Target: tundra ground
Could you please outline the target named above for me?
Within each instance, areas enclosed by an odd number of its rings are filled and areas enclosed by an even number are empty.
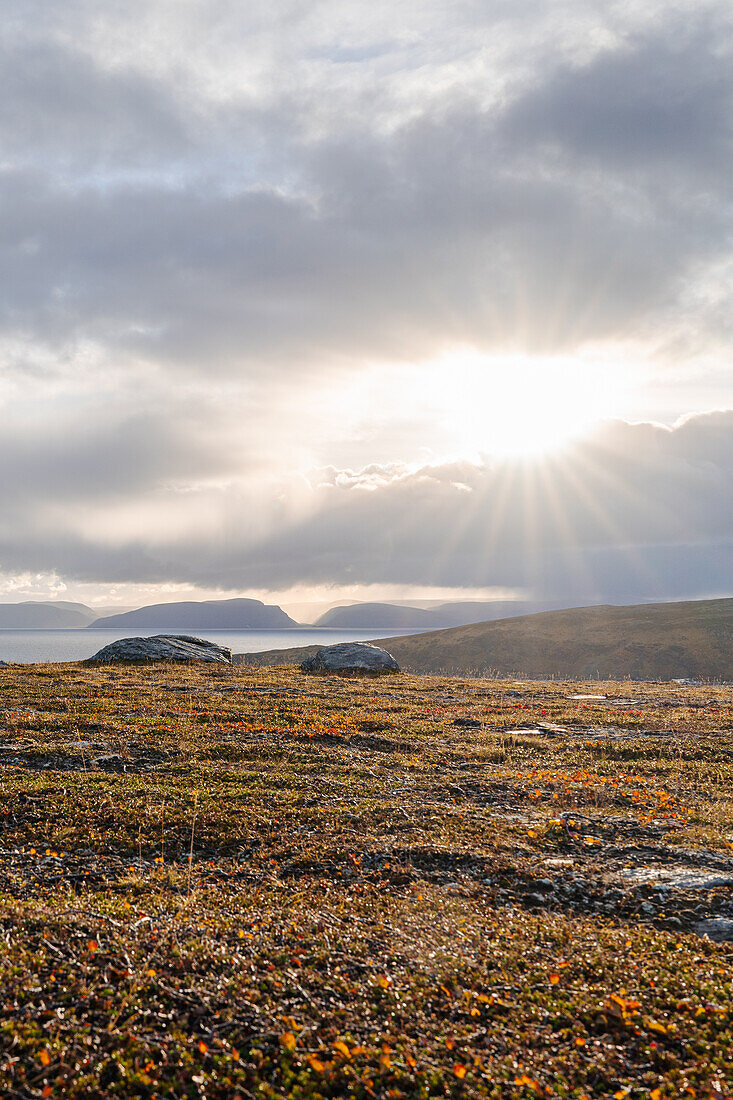
[[[95,667],[48,665],[0,669],[0,765],[2,772],[0,867],[1,986],[0,1095],[11,1097],[476,1097],[729,1097],[733,1087],[733,689],[646,683],[537,683],[400,676],[377,679],[309,678],[293,670],[205,666]]]

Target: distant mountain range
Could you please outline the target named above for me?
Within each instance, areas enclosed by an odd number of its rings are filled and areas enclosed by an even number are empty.
[[[375,641],[391,652],[403,669],[420,673],[460,675],[516,675],[536,678],[669,679],[686,677],[705,680],[733,680],[733,599],[625,606],[600,606],[547,612]],[[235,656],[235,662],[256,666],[298,663],[320,647],[312,646]]]
[[[524,615],[558,607],[557,603],[552,604],[523,601],[453,601],[428,608],[424,608],[391,602],[363,602],[333,607],[319,618],[314,625],[321,627],[345,629],[435,629]]]
[[[153,604],[134,609],[128,607],[92,608],[84,604],[59,601],[34,601],[0,604],[0,629],[62,629],[87,627],[116,629],[138,626],[196,630],[215,629],[287,629],[300,625],[277,605],[266,605],[257,599],[242,599],[195,601]],[[381,602],[357,602],[333,607],[320,616],[313,625],[319,628],[347,630],[429,630],[524,614],[544,609],[551,605],[506,601],[454,601],[427,607],[413,606],[406,602],[385,601]]]
[[[26,602],[0,604],[0,629],[26,630],[31,629],[63,629],[87,626],[98,615],[94,610],[82,604],[59,601],[48,602],[36,601],[24,601]]]
[[[281,629],[295,627],[299,625],[277,605],[266,605],[259,600],[240,598],[225,600],[176,602],[149,605],[124,613],[98,618],[89,625],[92,629],[144,628],[156,628],[198,630]]]

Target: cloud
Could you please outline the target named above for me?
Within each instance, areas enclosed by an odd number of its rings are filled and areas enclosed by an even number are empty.
[[[221,471],[221,462],[202,433],[195,433],[193,444],[182,416],[175,424],[158,415],[136,413],[118,420],[107,416],[103,422],[63,421],[44,426],[39,438],[29,437],[27,430],[6,430],[0,444],[0,468],[13,471],[13,476],[3,479],[0,498],[6,517],[11,507],[39,509],[50,504],[68,506],[78,503],[89,508],[102,501],[111,504],[149,488],[152,482],[159,486],[194,478],[198,481]]]
[[[381,487],[367,491],[352,473],[347,484],[335,478],[313,514],[269,543],[267,551],[276,562],[287,556],[288,544],[297,549],[289,562],[294,571],[304,568],[346,581],[407,583],[417,575],[424,584],[524,586],[547,598],[560,594],[571,599],[627,599],[646,595],[703,594],[727,589],[732,552],[730,471],[733,467],[733,413],[691,418],[672,431],[649,424],[611,424],[602,432],[551,459],[536,462],[477,465],[459,463],[397,473]],[[365,471],[364,479],[371,488],[375,472]]]
[[[615,172],[655,176],[662,189],[686,177],[728,191],[733,130],[730,32],[733,28],[733,19],[724,6],[702,6],[695,14],[670,12],[663,22],[613,44],[582,63],[558,66],[541,85],[528,89],[505,110],[500,126],[510,144],[539,146],[547,157],[573,156],[580,163],[600,165]],[[661,173],[673,173],[672,179]]]
[[[0,488],[0,566],[9,572],[48,571],[98,583],[180,583],[257,589],[327,582],[532,587],[538,594],[633,595],[718,590],[729,562],[730,414],[689,419],[670,432],[653,425],[616,425],[544,464],[448,462],[439,400],[422,401],[441,359],[465,348],[500,363],[505,353],[534,356],[552,372],[553,359],[572,357],[599,380],[624,355],[658,382],[644,412],[668,411],[681,379],[706,378],[705,398],[675,409],[675,414],[729,403],[732,119],[729,5],[708,0],[691,10],[643,0],[596,5],[464,0],[398,7],[383,0],[277,2],[264,9],[222,0],[122,2],[11,0],[4,18],[0,185],[0,352],[1,468],[13,471]],[[487,371],[487,398],[501,410],[501,370]]]
[[[4,73],[5,93],[0,110],[0,136],[6,161],[15,159],[34,161],[42,168],[94,170],[98,173],[113,166],[138,167],[161,162],[162,158],[181,158],[191,147],[184,115],[171,87],[142,73],[104,68],[97,59],[82,51],[69,41],[22,39],[13,43],[8,35],[0,49],[0,62]]]
[[[243,50],[251,41],[256,76],[239,88],[229,70],[216,87],[205,64],[194,62],[187,82],[164,65],[156,41],[135,66],[115,8],[109,22],[121,45],[112,59],[89,34],[79,45],[20,36],[9,51],[4,133],[11,155],[3,176],[5,278],[11,288],[0,322],[9,334],[28,331],[57,349],[94,339],[111,355],[134,352],[176,370],[260,375],[264,365],[285,372],[334,361],[350,370],[362,359],[420,359],[459,343],[486,350],[571,350],[593,340],[666,338],[684,300],[687,323],[705,325],[690,301],[690,283],[703,284],[728,252],[732,67],[719,42],[729,19],[718,5],[685,22],[670,16],[570,59],[557,48],[527,76],[514,47],[522,14],[479,19],[480,41],[504,34],[508,55],[482,67],[475,54],[454,58],[450,80],[440,50],[414,87],[391,71],[366,102],[364,82],[394,52],[406,66],[424,61],[406,24],[394,43],[356,50],[348,78],[337,78],[345,45],[323,40],[322,22],[304,20],[300,50],[288,32],[264,34],[256,19],[236,22]],[[278,87],[268,66],[279,48],[307,78],[299,96],[287,71]],[[462,35],[471,6],[458,5],[451,43],[465,47]],[[418,110],[418,92],[430,91],[430,69],[444,76]],[[71,168],[59,177],[53,157],[63,153]],[[74,10],[83,29],[90,13],[84,4]],[[157,35],[171,11],[158,5]],[[328,96],[335,83],[344,95],[340,106]],[[275,10],[273,27],[281,29],[285,8]]]
[[[193,496],[178,513],[182,483],[163,485],[154,454],[149,455],[151,480],[144,494],[137,477],[128,486],[129,509],[120,495],[113,506],[119,518],[126,519],[110,539],[105,525],[91,522],[97,507],[105,514],[97,482],[86,486],[85,522],[75,525],[73,513],[60,528],[56,509],[45,525],[42,512],[16,510],[16,523],[0,540],[0,563],[5,571],[55,572],[86,582],[176,583],[241,590],[334,584],[522,588],[538,597],[581,602],[703,596],[727,591],[733,550],[729,519],[733,505],[733,412],[692,417],[671,430],[652,424],[609,423],[600,431],[551,458],[530,462],[455,462],[413,469],[402,466],[370,466],[362,470],[316,470],[310,482],[282,482],[275,491],[257,495],[256,484],[188,486]]]

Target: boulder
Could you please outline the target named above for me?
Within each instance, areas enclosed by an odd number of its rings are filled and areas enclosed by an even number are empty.
[[[400,672],[398,664],[388,651],[367,643],[347,642],[323,647],[313,656],[305,660],[300,667],[305,672],[375,674]]]
[[[94,662],[106,663],[115,662],[145,662],[168,661],[180,662],[195,661],[231,664],[231,651],[227,648],[197,637],[182,635],[158,635],[150,637],[133,637],[116,640],[98,651],[90,660]]]
[[[697,923],[694,928],[698,935],[702,936],[706,936],[710,939],[717,942],[729,942],[733,941],[733,919],[722,917],[709,919]]]

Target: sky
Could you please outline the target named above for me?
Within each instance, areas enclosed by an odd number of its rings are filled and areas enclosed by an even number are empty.
[[[0,265],[0,600],[61,598],[124,605],[180,598],[251,595],[273,602],[338,598],[515,598],[590,603],[733,595],[733,9],[728,1],[558,0],[252,0],[4,0],[0,14]]]

